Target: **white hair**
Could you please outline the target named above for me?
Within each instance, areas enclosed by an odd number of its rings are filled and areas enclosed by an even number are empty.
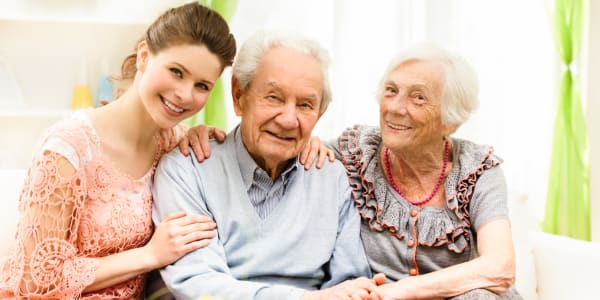
[[[380,82],[377,97],[378,101],[381,101],[385,82],[390,73],[400,65],[408,61],[414,60],[438,63],[442,65],[443,70],[442,79],[441,119],[443,125],[454,125],[458,126],[462,125],[479,106],[479,102],[478,95],[479,89],[477,76],[475,71],[465,59],[446,50],[431,44],[420,44],[407,49],[394,57],[389,64]]]
[[[323,113],[331,101],[331,91],[328,74],[329,64],[329,57],[327,51],[316,41],[294,33],[288,33],[268,31],[262,31],[255,34],[243,43],[233,64],[232,73],[237,79],[241,89],[246,90],[251,84],[254,78],[256,71],[265,52],[270,49],[277,47],[283,47],[295,50],[312,57],[316,59],[321,66],[323,78],[323,92],[322,99],[319,111]]]

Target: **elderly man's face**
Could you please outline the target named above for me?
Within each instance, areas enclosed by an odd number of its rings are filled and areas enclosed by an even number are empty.
[[[323,89],[323,76],[320,63],[314,58],[292,49],[281,47],[275,47],[265,52],[249,88],[245,90],[238,89],[234,78],[234,107],[237,115],[241,117],[242,139],[248,151],[258,164],[273,175],[273,170],[298,155],[308,141],[312,131],[322,113],[319,110],[322,101]]]

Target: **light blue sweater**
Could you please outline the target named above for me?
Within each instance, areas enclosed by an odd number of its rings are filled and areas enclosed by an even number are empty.
[[[208,247],[194,251],[162,270],[161,274],[168,287],[178,299],[196,299],[204,295],[228,299],[299,299],[304,291],[330,287],[345,280],[361,276],[371,276],[359,233],[360,219],[351,199],[350,189],[344,167],[338,162],[328,163],[321,169],[312,168],[306,172],[301,166],[296,168],[279,203],[265,219],[259,218],[249,199],[243,182],[239,164],[235,144],[241,142],[233,130],[223,144],[211,143],[212,157],[199,164],[193,156],[185,157],[178,151],[174,151],[162,158],[156,171],[153,190],[154,200],[153,218],[157,223],[171,213],[180,211],[211,216],[217,223],[217,236]]]

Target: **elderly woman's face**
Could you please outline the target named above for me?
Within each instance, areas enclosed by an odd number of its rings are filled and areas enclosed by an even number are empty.
[[[425,61],[411,60],[402,63],[390,72],[384,83],[382,96],[380,100],[380,124],[381,132],[385,145],[392,149],[401,149],[405,147],[422,147],[439,143],[444,135],[450,133],[442,126],[440,109],[442,93],[443,70],[441,64]]]

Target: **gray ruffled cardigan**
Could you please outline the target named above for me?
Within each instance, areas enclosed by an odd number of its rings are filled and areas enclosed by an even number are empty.
[[[440,208],[428,206],[420,207],[411,204],[400,196],[389,184],[383,172],[379,154],[382,147],[379,128],[374,127],[356,126],[346,130],[339,138],[334,148],[346,168],[353,192],[353,198],[362,218],[361,235],[373,273],[384,272],[389,280],[395,281],[410,275],[424,274],[467,261],[476,257],[476,229],[492,219],[508,217],[506,184],[502,170],[498,166],[502,161],[493,154],[491,147],[481,146],[468,141],[452,138],[453,152],[453,166],[445,181],[446,206]]]

